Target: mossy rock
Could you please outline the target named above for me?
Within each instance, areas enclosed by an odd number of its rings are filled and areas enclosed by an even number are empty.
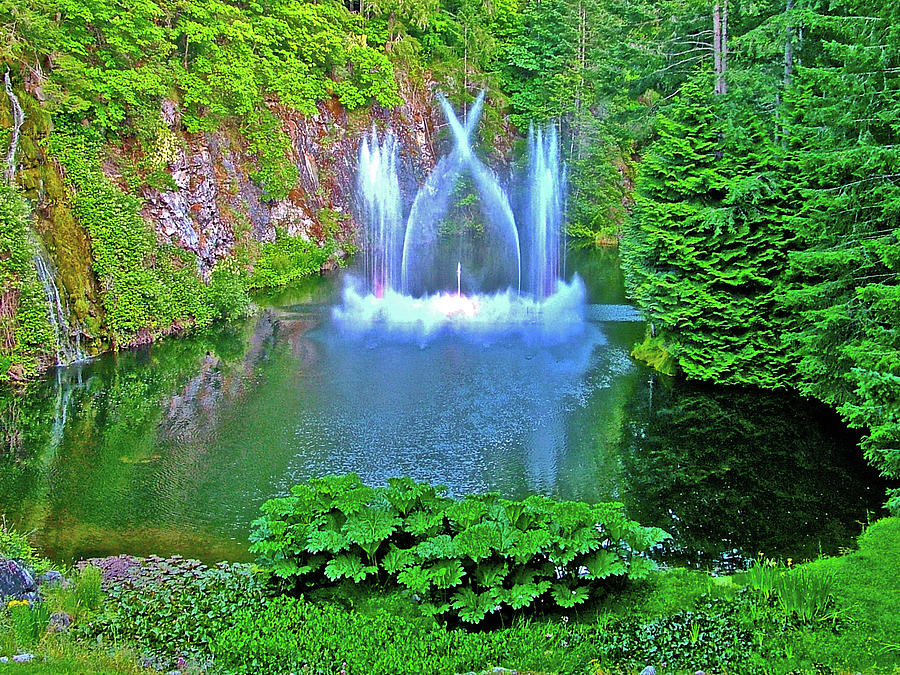
[[[662,338],[658,336],[653,338],[648,332],[643,342],[635,346],[631,354],[636,359],[644,362],[659,372],[668,375],[675,376],[679,371],[679,367],[677,359],[669,353]]]

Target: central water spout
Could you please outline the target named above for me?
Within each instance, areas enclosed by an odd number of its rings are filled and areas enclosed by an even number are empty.
[[[456,232],[459,239],[459,250],[463,248],[466,223],[447,222],[451,206],[451,200],[464,175],[468,175],[477,194],[480,217],[478,239],[473,242],[469,232],[467,267],[467,279],[471,279],[476,290],[502,291],[511,288],[517,292],[521,290],[522,264],[518,230],[508,196],[495,175],[476,155],[472,146],[472,139],[483,109],[485,94],[480,92],[464,122],[460,121],[446,97],[438,96],[453,137],[453,146],[450,154],[442,157],[414,200],[406,226],[401,269],[401,286],[403,294],[419,296],[450,290],[447,277],[441,274],[446,269],[448,232]],[[480,258],[479,265],[472,262],[472,255]],[[461,288],[461,281],[458,277],[457,286]]]

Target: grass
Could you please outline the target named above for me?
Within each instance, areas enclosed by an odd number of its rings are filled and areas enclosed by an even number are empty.
[[[833,593],[838,612],[851,624],[853,630],[837,635],[823,631],[807,632],[801,638],[800,643],[814,657],[851,671],[900,673],[900,516],[880,520],[871,525],[858,540],[859,549],[845,556],[817,560],[805,566],[811,573],[834,576]]]
[[[858,549],[844,556],[817,560],[789,569],[783,566],[776,570],[782,590],[791,586],[783,577],[796,578],[799,590],[827,579],[828,611],[809,615],[806,619],[784,623],[785,608],[776,591],[768,598],[757,592],[755,605],[740,588],[754,579],[751,574],[715,578],[696,570],[676,569],[653,575],[645,581],[616,588],[589,609],[571,612],[571,618],[553,615],[522,620],[481,633],[423,629],[424,623],[404,601],[362,596],[351,603],[360,614],[344,609],[330,617],[323,604],[318,630],[309,633],[312,647],[332,641],[336,658],[365,655],[373,643],[388,645],[396,632],[412,631],[404,641],[425,640],[439,657],[445,650],[434,642],[447,643],[449,661],[443,656],[430,663],[441,673],[439,661],[467,668],[494,665],[527,668],[549,673],[586,673],[601,665],[595,660],[609,628],[611,635],[630,622],[668,626],[659,640],[683,637],[702,620],[699,614],[687,615],[687,624],[681,628],[674,617],[708,602],[710,597],[726,600],[742,597],[737,621],[751,631],[762,626],[755,639],[780,646],[765,659],[749,654],[739,671],[751,673],[862,673],[866,675],[900,675],[900,518],[887,518],[872,524],[858,541]],[[153,673],[136,665],[140,646],[104,652],[75,640],[72,633],[45,635],[28,649],[37,657],[31,664],[0,664],[0,673],[32,673],[45,675],[122,673],[136,675]],[[69,609],[80,622],[90,621],[98,604],[97,581],[90,573],[69,589],[57,589],[48,595],[49,610]],[[10,614],[0,611],[0,654],[12,655]],[[635,666],[604,662],[605,672],[630,672]],[[660,673],[671,675],[677,670],[663,667],[647,654],[645,663],[654,663]],[[263,632],[264,637],[297,633],[277,630]],[[717,673],[715,660],[697,664]],[[290,621],[276,612],[270,620],[277,624]],[[357,621],[347,637],[343,624],[350,620]],[[413,659],[400,648],[392,658]],[[383,672],[380,656],[372,671]],[[631,654],[628,660],[645,659],[643,654]],[[762,620],[749,616],[758,609]]]
[[[113,654],[99,653],[77,644],[64,637],[48,636],[35,651],[35,661],[28,663],[18,663],[0,664],[0,675],[10,673],[36,675],[104,675],[111,674],[138,675],[148,675],[157,671],[140,668],[134,653],[127,650],[120,650]]]

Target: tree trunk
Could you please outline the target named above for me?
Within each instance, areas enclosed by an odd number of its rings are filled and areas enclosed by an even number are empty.
[[[786,35],[784,59],[784,87],[789,86],[791,82],[793,69],[793,59],[792,28],[790,22],[786,27]],[[787,12],[791,12],[793,8],[793,0],[787,0]]]
[[[714,42],[713,46],[714,56],[714,68],[715,76],[714,93],[718,95],[727,93],[727,87],[725,79],[726,64],[727,58],[727,3],[721,6],[716,2],[713,12],[713,30]]]

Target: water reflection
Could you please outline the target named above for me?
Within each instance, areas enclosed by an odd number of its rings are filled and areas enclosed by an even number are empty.
[[[784,553],[798,559],[833,553],[860,533],[867,509],[877,509],[886,486],[861,460],[857,436],[843,427],[835,414],[827,408],[785,392],[761,392],[755,389],[721,388],[651,376],[647,389],[627,403],[620,453],[623,464],[623,496],[633,518],[662,527],[676,535],[669,549],[673,557],[702,566],[728,566],[727,559]]]
[[[344,340],[328,321],[339,284],[316,283],[271,300],[275,305],[247,323],[62,370],[22,395],[0,392],[0,509],[15,526],[36,532],[39,543],[52,556],[63,558],[115,553],[180,553],[209,560],[246,558],[246,531],[264,499],[300,480],[327,473],[356,471],[373,484],[400,473],[446,484],[454,494],[495,489],[513,497],[538,492],[564,498],[623,501],[634,518],[675,531],[671,555],[705,566],[733,547],[751,555],[758,550],[800,557],[848,543],[868,509],[878,509],[884,489],[864,466],[854,441],[826,411],[792,395],[685,385],[657,380],[627,357],[631,345],[640,338],[644,326],[627,320],[615,258],[574,258],[587,284],[595,319],[582,334],[564,344],[548,346],[517,339],[497,339],[487,345],[446,337],[421,348],[413,344],[368,344]]]

